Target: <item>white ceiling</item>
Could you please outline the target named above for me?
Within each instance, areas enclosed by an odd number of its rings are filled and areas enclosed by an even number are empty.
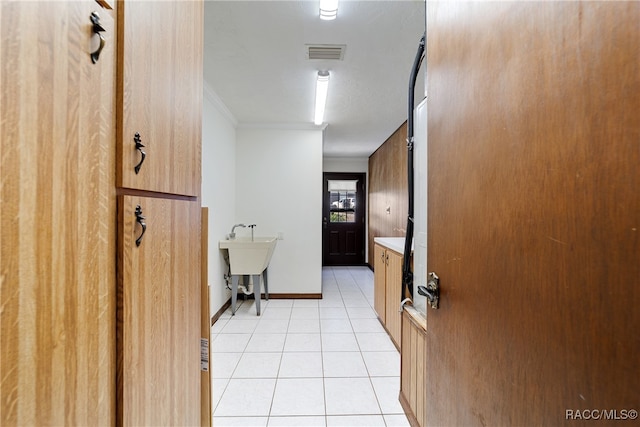
[[[315,79],[318,70],[327,69],[331,74],[325,117],[324,152],[325,157],[368,157],[406,120],[408,83],[410,71],[424,27],[424,0],[368,1],[340,0],[337,20],[324,22],[318,18],[318,0],[284,1],[230,1],[208,0],[205,4],[204,79],[235,117],[240,126],[258,124],[292,126],[313,126]],[[347,44],[343,61],[307,60],[306,44]],[[420,73],[416,94],[418,100],[424,84]]]

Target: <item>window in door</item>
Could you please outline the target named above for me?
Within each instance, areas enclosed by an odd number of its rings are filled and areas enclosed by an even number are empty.
[[[330,208],[330,223],[351,223],[355,222],[356,199],[357,186],[358,180],[329,180],[328,185]]]

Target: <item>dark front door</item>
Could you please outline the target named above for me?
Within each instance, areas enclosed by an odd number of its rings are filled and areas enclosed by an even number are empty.
[[[366,208],[365,201],[365,173],[324,173],[323,206],[323,265],[327,266],[350,265],[364,265],[365,212]]]
[[[635,417],[639,408],[640,302],[640,154],[639,25],[639,2],[585,2],[479,3],[462,7],[449,2],[428,2],[428,72],[428,271],[434,271],[440,278],[440,309],[427,308],[426,410],[428,425],[550,426],[588,424],[579,417],[604,426]]]

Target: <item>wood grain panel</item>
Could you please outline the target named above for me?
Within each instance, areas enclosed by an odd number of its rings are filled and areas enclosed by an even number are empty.
[[[402,323],[401,382],[400,401],[412,426],[426,426],[426,394],[427,368],[426,331],[424,326],[419,324],[410,313],[411,308],[406,308],[402,315]]]
[[[401,347],[405,351],[401,351],[401,369],[400,382],[400,400],[406,413],[409,418],[413,411],[408,403],[411,392],[411,379],[413,371],[412,367],[413,359],[413,355],[408,350],[411,348],[412,334],[413,329],[405,309],[402,314]]]
[[[428,371],[426,339],[426,330],[421,328],[416,324],[414,324],[414,329],[416,333],[415,339],[417,343],[416,349],[417,353],[415,356],[415,374],[417,379],[416,384],[416,407],[415,412],[417,420],[419,420],[422,426],[427,426],[427,401],[426,386],[428,379]]]
[[[120,425],[197,425],[201,419],[200,396],[200,292],[200,207],[198,202],[127,196],[119,196],[118,213],[121,229],[118,252],[119,268],[118,291],[118,420]],[[139,204],[146,219],[147,230],[139,247],[134,242],[141,233],[141,226],[136,224],[134,211]]]
[[[374,308],[381,322],[384,324],[386,320],[386,275],[386,251],[384,247],[376,243],[374,246]]]
[[[405,237],[406,229],[408,202],[407,165],[407,152],[406,143],[407,127],[405,122],[369,157],[369,188],[368,192],[369,208],[368,250],[369,256],[368,264],[373,266],[375,261],[372,259],[373,253],[374,237]],[[387,214],[387,207],[391,208]]]
[[[401,341],[401,337],[400,333],[401,327],[401,313],[399,310],[401,300],[402,276],[402,265],[403,255],[387,249],[386,254],[387,263],[386,268],[386,307],[385,326],[397,348],[400,349]]]
[[[209,361],[208,371],[201,371],[201,419],[200,426],[211,426],[212,424],[212,385],[210,374],[212,370],[210,354],[211,344],[211,329],[212,319],[210,315],[209,287],[208,280],[208,235],[209,209],[204,206],[201,211],[201,292],[200,296],[201,318],[200,328],[201,332],[201,338],[208,340],[208,345],[207,358]]]
[[[411,356],[410,367],[411,373],[410,377],[408,399],[410,407],[414,416],[417,420],[417,388],[420,384],[417,375],[418,351],[418,332],[413,324],[411,328],[410,340],[406,350]]]
[[[118,154],[117,185],[121,187],[195,196],[200,196],[201,170],[201,134],[203,83],[203,1],[142,2],[138,1],[124,1],[118,12],[120,23],[119,46],[118,83],[119,92],[118,117],[122,124],[118,139]],[[140,133],[147,157],[138,174],[134,174],[134,166],[140,161],[140,154],[135,150],[134,135]]]
[[[427,12],[429,172],[428,253],[429,271],[438,272],[442,289],[440,310],[429,310],[428,340],[429,378],[427,389],[427,420],[433,425],[574,425],[576,421],[566,419],[566,410],[605,409],[611,410],[636,409],[640,400],[638,355],[640,351],[640,226],[640,149],[640,55],[640,2],[473,2],[469,3],[429,2]],[[611,425],[611,420],[589,421],[590,424]]]
[[[0,257],[0,398],[1,404],[0,425],[113,425],[115,410],[115,365],[114,361],[115,319],[115,129],[114,100],[115,66],[115,28],[112,16],[92,1],[70,2],[0,2],[0,56],[1,68],[0,125],[0,231],[3,239]],[[97,64],[92,64],[89,54],[92,49],[90,12],[99,11],[107,42]]]

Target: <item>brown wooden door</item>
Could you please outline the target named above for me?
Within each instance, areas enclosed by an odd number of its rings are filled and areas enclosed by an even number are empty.
[[[127,196],[119,196],[118,214],[121,227],[118,254],[120,276],[118,286],[118,419],[120,425],[197,425],[200,421],[200,263],[200,203],[189,201]],[[135,242],[142,234],[142,226],[136,222],[136,206],[141,208],[146,229],[138,247]]]
[[[352,265],[364,265],[365,259],[365,214],[366,210],[365,191],[365,183],[366,175],[362,173],[324,173],[323,208],[323,266]],[[329,183],[342,181],[355,183],[355,190],[330,190]]]
[[[0,198],[0,227],[2,238],[0,260],[0,426],[64,425],[111,425],[115,419],[115,194],[113,185],[115,177],[115,28],[113,15],[93,1],[69,2],[0,2]],[[90,59],[93,35],[90,13],[98,11],[106,44],[96,65]]]
[[[203,1],[166,1],[152,2],[127,0],[122,2],[118,15],[120,20],[118,89],[122,97],[118,112],[122,125],[118,143],[118,153],[119,165],[116,185],[120,187],[194,196],[199,196],[201,178],[200,145],[193,142],[201,140],[201,123],[203,67],[202,62],[203,40]],[[140,135],[142,149],[146,156],[137,174],[134,169],[143,156],[136,150],[135,133]]]
[[[637,410],[639,401],[640,305],[640,80],[639,2],[513,2],[456,4],[451,2],[427,3],[428,130],[428,270],[439,274],[441,287],[440,309],[427,312],[427,418],[429,425],[574,425],[571,414],[581,410]]]

